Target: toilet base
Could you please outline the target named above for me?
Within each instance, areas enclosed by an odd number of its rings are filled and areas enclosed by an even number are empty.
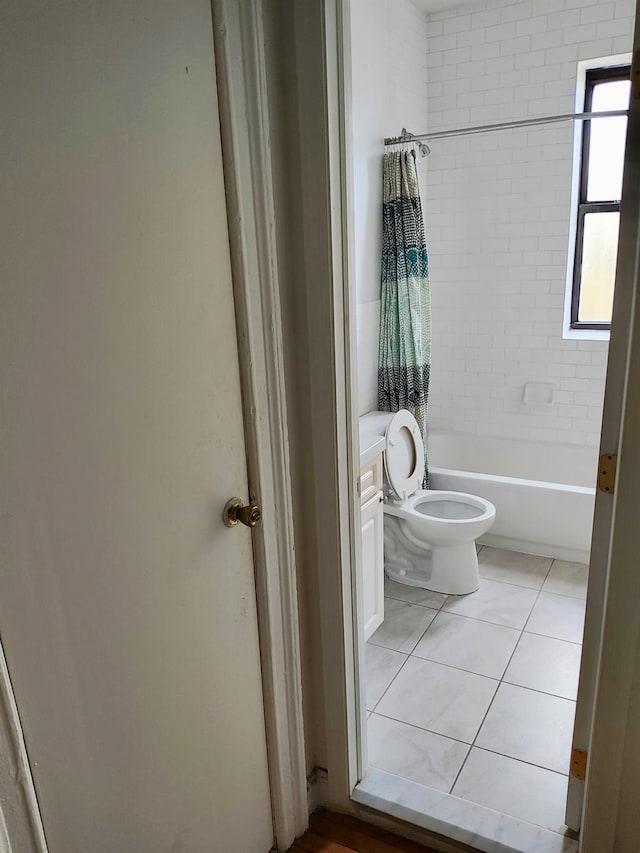
[[[458,543],[446,546],[431,546],[430,551],[425,547],[419,548],[404,535],[398,518],[386,517],[384,533],[384,555],[385,571],[388,577],[396,582],[446,594],[459,595],[469,594],[477,590],[480,584],[476,546],[474,541]]]

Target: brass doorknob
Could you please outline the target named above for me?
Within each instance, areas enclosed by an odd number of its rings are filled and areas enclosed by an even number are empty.
[[[226,526],[231,527],[236,526],[239,522],[250,528],[256,527],[262,521],[262,512],[260,506],[254,502],[243,506],[242,500],[238,498],[232,498],[226,503],[223,513],[223,519]]]

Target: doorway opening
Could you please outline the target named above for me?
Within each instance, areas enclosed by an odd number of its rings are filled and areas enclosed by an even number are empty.
[[[599,566],[589,569],[618,238],[634,13],[632,1],[605,8],[592,0],[536,8],[529,2],[447,3],[430,0],[368,3],[352,0],[349,5],[353,197],[352,292],[356,306],[357,405],[360,418],[360,508],[361,550],[357,623],[363,654],[359,802],[400,815],[463,842],[508,840],[516,850],[577,850],[584,774],[577,745],[589,727],[603,583]],[[423,431],[429,490],[446,492],[436,524],[428,510],[429,534],[417,515],[422,482],[412,491],[395,488],[396,456],[404,482],[412,479],[415,459],[389,440],[390,417],[373,414],[384,407],[391,336],[425,326],[414,314],[429,311],[430,339],[421,347],[428,429]],[[459,530],[477,521],[469,495],[496,508],[490,525],[468,541],[477,545],[477,586],[462,590],[433,583],[440,545],[432,530]],[[394,197],[382,175],[384,150],[404,154],[410,176]],[[428,267],[420,267],[422,245],[411,228],[423,223]],[[419,297],[404,321],[401,290]],[[395,211],[396,235],[389,234],[384,207]],[[588,578],[591,603],[582,655]],[[407,385],[402,353],[394,367]],[[421,193],[410,190],[414,169]]]

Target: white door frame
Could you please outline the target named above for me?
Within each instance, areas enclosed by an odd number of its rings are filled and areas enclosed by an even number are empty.
[[[618,616],[607,619],[607,612],[611,613],[611,593],[617,583],[622,583],[627,595],[632,599],[633,575],[628,573],[633,563],[627,559],[620,564],[614,559],[619,547],[619,513],[625,511],[620,486],[613,495],[596,490],[596,496],[583,644],[573,743],[574,748],[587,752],[592,765],[600,736],[611,746],[614,733],[619,734],[619,727],[612,728],[612,716],[595,708],[598,703],[603,709],[612,696],[606,675],[612,667],[604,664],[603,650],[613,641]],[[635,95],[630,103],[616,280],[616,291],[608,356],[600,449],[600,454],[609,453],[618,454],[618,462],[622,465],[623,424],[628,414],[629,390],[635,374],[632,348],[640,320],[636,298],[638,275],[638,249],[640,243],[640,101]],[[587,783],[569,774],[566,824],[576,830],[581,828]],[[612,779],[601,789],[602,772],[602,768],[590,774],[588,799],[593,809],[605,794],[609,805],[606,815],[614,814],[610,797],[617,788]],[[639,74],[640,22],[640,2],[636,12],[632,74]],[[634,663],[622,644],[619,664],[626,668]],[[581,850],[589,849],[589,831],[584,831]],[[607,762],[614,757],[607,746]],[[633,623],[629,621],[625,630],[630,630]],[[605,823],[599,823],[599,832]]]
[[[250,497],[259,499],[263,512],[262,525],[254,530],[253,540],[267,745],[276,849],[285,851],[308,825],[298,609],[286,397],[284,381],[285,372],[275,232],[268,103],[261,0],[212,0],[215,50],[234,291],[237,321]]]
[[[309,347],[322,353],[323,363],[312,363],[311,380],[322,384],[322,405],[312,413],[317,505],[332,499],[331,512],[318,513],[316,521],[322,540],[319,546],[322,573],[320,591],[326,743],[329,780],[326,804],[356,813],[361,809],[349,799],[358,778],[358,719],[356,698],[359,673],[353,603],[352,566],[356,564],[350,508],[354,505],[357,447],[357,417],[351,382],[353,372],[349,336],[353,327],[352,306],[346,282],[350,270],[348,204],[350,168],[345,128],[345,56],[341,39],[349,0],[317,0],[313,5],[316,22],[310,25],[311,11],[296,30],[296,44],[302,65],[298,82],[298,108],[300,112],[302,169],[312,171],[303,188],[308,213],[301,226],[310,243],[306,253],[307,296],[313,308],[309,311]],[[590,752],[581,853],[607,853],[624,848],[615,845],[619,795],[624,774],[634,758],[624,751],[626,739],[634,734],[627,712],[634,678],[640,681],[640,660],[636,666],[636,649],[640,632],[640,582],[636,556],[638,489],[640,468],[640,303],[635,297],[639,279],[640,223],[640,103],[636,95],[630,114],[630,140],[624,202],[626,221],[621,237],[621,259],[617,283],[627,282],[616,302],[616,323],[611,352],[616,353],[608,378],[608,402],[603,429],[603,448],[619,452],[619,472],[615,498],[599,499],[596,523],[597,558],[605,568],[590,595],[593,603],[587,620],[593,622],[599,599],[607,598],[602,642],[595,631],[593,657],[601,674],[597,681],[588,673],[582,673],[581,692],[593,692],[595,704],[593,717],[576,736]],[[337,614],[344,618],[343,630],[337,630]],[[600,532],[611,526],[610,537]]]
[[[607,556],[607,577],[603,579],[604,624],[600,640],[596,678],[586,684],[593,713],[591,731],[575,732],[583,737],[589,755],[582,827],[582,852],[591,853],[613,850],[625,851],[637,848],[637,805],[629,784],[638,772],[633,766],[637,756],[640,619],[640,580],[638,550],[638,521],[640,458],[640,280],[640,5],[636,7],[631,99],[623,194],[621,227],[612,336],[610,345],[601,451],[618,453],[618,469],[615,493],[611,498],[599,495],[593,536]],[[608,524],[611,528],[609,538],[602,535]]]
[[[0,853],[9,853],[13,850],[19,850],[25,853],[49,853],[20,718],[3,648],[0,641],[0,750],[2,757],[0,764],[0,799],[2,806],[0,813]]]
[[[312,456],[318,578],[318,600],[322,669],[319,676],[328,773],[326,790],[320,799],[328,806],[347,811],[356,810],[349,796],[359,777],[357,750],[353,749],[360,726],[357,697],[355,625],[353,619],[355,590],[351,567],[355,562],[355,515],[358,447],[357,420],[351,393],[354,372],[349,349],[349,330],[355,330],[355,319],[345,281],[348,270],[345,247],[346,225],[345,139],[342,71],[337,59],[342,53],[342,9],[340,0],[308,0],[288,6],[293,10],[297,72],[297,100],[302,216],[299,226],[302,245],[307,317],[306,346],[309,356],[309,386],[313,389],[309,419],[309,451]]]

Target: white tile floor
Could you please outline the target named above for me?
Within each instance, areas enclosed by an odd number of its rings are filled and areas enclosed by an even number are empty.
[[[459,597],[427,592],[386,580],[385,621],[367,643],[368,760],[375,767],[560,833],[564,832],[564,808],[581,649],[587,577],[587,566],[511,552],[485,546],[479,552],[481,587],[476,593]]]

